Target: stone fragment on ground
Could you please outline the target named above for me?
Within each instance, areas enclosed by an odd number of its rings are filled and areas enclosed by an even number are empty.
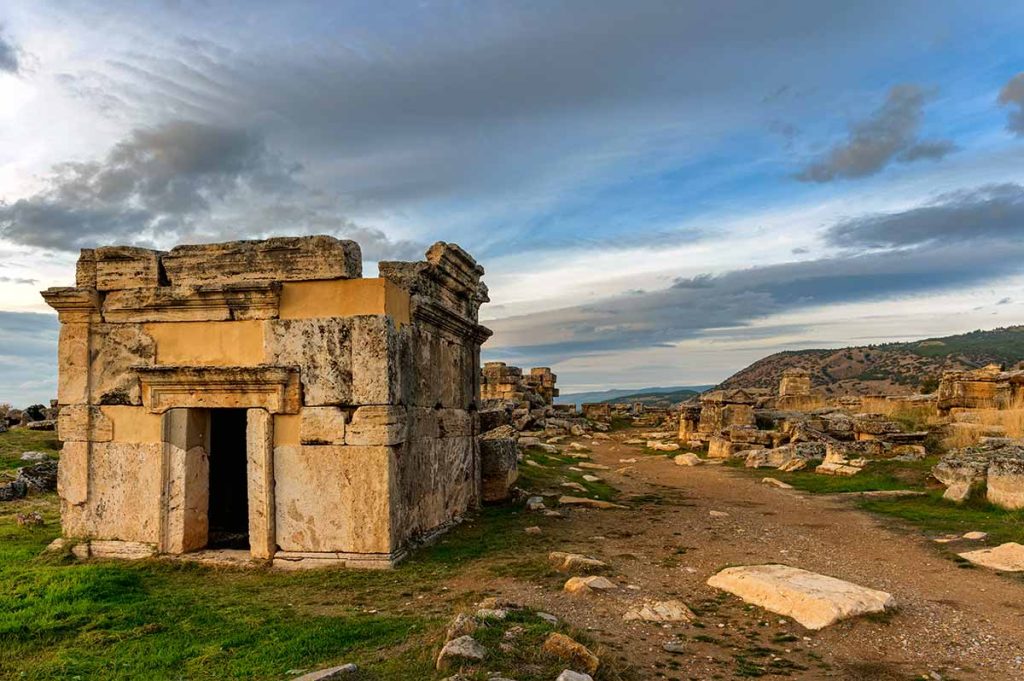
[[[760,481],[764,484],[775,487],[781,489],[793,489],[793,486],[781,480],[774,478],[769,477],[765,477]]]
[[[589,462],[582,462],[577,465],[582,469],[599,470],[610,470],[610,467],[605,465]]]
[[[554,631],[544,642],[543,649],[546,653],[569,663],[575,668],[584,670],[589,674],[594,674],[600,665],[600,659],[585,646],[563,634]]]
[[[590,572],[604,568],[607,564],[602,561],[581,554],[556,551],[550,553],[548,557],[550,562],[560,571],[586,572]]]
[[[890,594],[831,577],[784,565],[775,564],[734,567],[725,569],[708,579],[708,585],[729,592],[747,602],[783,616],[790,617],[808,629],[817,630],[843,619],[865,614],[882,612],[896,606],[895,600]]]
[[[24,527],[41,526],[45,524],[43,516],[37,512],[30,512],[28,513],[19,513],[15,516],[17,524]]]
[[[525,528],[525,533],[535,535],[538,534],[542,534],[542,529],[538,526],[533,526]]]
[[[966,552],[957,554],[962,558],[971,562],[971,563],[999,571],[1010,572],[1024,572],[1024,545],[1013,542],[1008,542],[995,547]]]
[[[527,499],[526,506],[527,510],[534,511],[540,511],[546,508],[543,498],[538,496],[533,496]]]
[[[729,517],[729,513],[721,511],[715,510],[709,510],[709,516],[715,518],[720,518]]]
[[[452,640],[464,636],[473,634],[478,627],[478,622],[474,617],[466,613],[458,613],[449,625],[446,634],[446,640]]]
[[[40,461],[48,459],[49,457],[46,453],[42,452],[34,451],[26,451],[21,454],[20,460],[27,461]]]
[[[971,531],[963,534],[963,539],[970,540],[982,540],[988,537],[988,532],[976,531]]]
[[[563,586],[564,591],[573,594],[585,594],[597,591],[605,591],[618,589],[616,585],[605,577],[597,576],[590,576],[586,577],[572,577]]]
[[[589,474],[582,475],[583,481],[590,482],[599,482],[603,480],[601,477]]]
[[[468,634],[448,641],[442,648],[437,658],[436,668],[440,670],[466,662],[481,662],[486,656],[486,649]]]
[[[666,652],[677,654],[685,654],[687,650],[683,641],[673,640],[665,643],[662,647]]]
[[[627,621],[633,621],[637,620],[656,623],[691,622],[695,620],[696,616],[688,606],[677,600],[669,600],[644,603],[628,610],[622,618]]]
[[[357,665],[349,663],[343,665],[315,671],[304,674],[295,678],[294,681],[333,681],[338,679],[351,678],[358,670]]]
[[[569,669],[561,671],[563,672],[557,677],[556,681],[593,681],[593,677],[585,673],[580,673]]]
[[[688,452],[675,456],[673,460],[677,466],[696,466],[701,464],[702,460],[695,454]]]
[[[651,440],[646,442],[646,447],[658,451],[678,451],[681,447],[675,443],[668,443]]]
[[[560,505],[577,506],[584,506],[597,509],[625,509],[629,507],[611,502],[601,500],[569,496],[563,496],[558,499]]]

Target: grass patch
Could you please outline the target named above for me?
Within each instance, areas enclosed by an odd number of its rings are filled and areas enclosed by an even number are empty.
[[[0,434],[0,470],[17,468],[33,463],[20,460],[21,454],[27,451],[40,451],[57,458],[60,448],[60,444],[54,431],[37,431],[24,428],[16,428]]]
[[[985,543],[1024,542],[1024,510],[1009,511],[990,504],[981,499],[974,499],[959,505],[941,498],[941,492],[933,491],[926,496],[895,499],[873,499],[860,502],[860,507],[871,512],[898,518],[934,534],[962,534],[969,531],[982,531],[990,534]],[[973,546],[977,542],[967,542]]]
[[[930,483],[930,470],[938,462],[938,457],[931,456],[918,461],[871,461],[865,469],[853,476],[847,477],[816,474],[813,470],[793,472],[783,472],[772,469],[762,469],[744,468],[742,460],[733,460],[726,463],[731,467],[744,471],[759,478],[772,477],[787,483],[798,489],[812,493],[827,494],[888,490],[923,489]]]
[[[523,529],[537,519],[511,507],[487,508],[392,571],[323,570],[304,572],[220,569],[158,560],[131,562],[99,561],[77,562],[65,556],[41,555],[43,548],[58,534],[57,497],[49,495],[6,504],[0,510],[0,658],[0,677],[30,679],[282,679],[290,669],[313,669],[353,661],[364,670],[359,679],[439,679],[449,675],[434,671],[433,664],[446,625],[456,608],[476,594],[447,592],[445,586],[453,579],[507,565],[535,552],[543,557],[546,538],[524,534]],[[525,680],[553,679],[546,666],[542,670],[502,667],[514,659],[497,653],[487,668]],[[45,527],[23,528],[14,524],[14,513],[38,509],[48,521]]]
[[[584,495],[588,497],[614,502],[619,496],[618,490],[603,480],[594,482],[585,481],[582,476],[588,474],[600,477],[607,471],[584,469],[580,471],[574,471],[569,469],[588,459],[577,459],[564,454],[550,454],[537,447],[529,447],[524,452],[524,459],[531,459],[542,466],[532,466],[524,462],[519,467],[519,485],[532,491],[555,490],[559,493],[574,496]],[[574,482],[583,486],[587,492],[581,492],[561,485],[566,482]]]

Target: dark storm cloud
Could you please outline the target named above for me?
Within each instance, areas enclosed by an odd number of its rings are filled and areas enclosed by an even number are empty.
[[[943,243],[1001,239],[1016,241],[1024,240],[1024,186],[1013,184],[1001,184],[940,195],[934,202],[914,209],[889,214],[869,215],[840,222],[827,230],[825,238],[830,245],[842,247],[863,248],[903,247],[932,242]]]
[[[134,130],[127,139],[114,146],[101,161],[60,164],[55,168],[44,189],[32,196],[9,203],[0,203],[0,235],[18,244],[68,252],[98,244],[119,243],[152,246],[190,240],[231,239],[259,236],[262,232],[289,233],[330,233],[359,239],[368,258],[395,257],[423,249],[410,242],[391,242],[381,231],[357,226],[340,215],[338,206],[308,190],[296,180],[299,167],[286,164],[268,150],[260,137],[250,132],[189,121],[173,121],[153,128]]]
[[[4,26],[0,23],[0,71],[11,73],[18,73],[19,69],[19,60],[16,48],[4,35]]]
[[[828,182],[838,179],[864,177],[878,172],[892,162],[908,163],[919,160],[939,160],[956,149],[949,140],[919,140],[924,106],[928,98],[924,90],[916,85],[903,84],[891,89],[884,104],[865,120],[852,124],[846,141],[835,146],[797,175],[798,180],[809,182]]]
[[[1016,111],[1011,111],[1007,123],[1007,129],[1019,136],[1024,136],[1024,71],[1010,79],[1001,91],[997,101],[1001,106],[1016,107]]]

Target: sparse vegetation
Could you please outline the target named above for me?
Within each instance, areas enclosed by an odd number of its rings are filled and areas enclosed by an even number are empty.
[[[24,451],[40,451],[56,457],[59,452],[60,444],[56,437],[56,433],[52,431],[37,431],[24,428],[16,428],[0,435],[0,470],[16,468],[26,464],[19,458]]]

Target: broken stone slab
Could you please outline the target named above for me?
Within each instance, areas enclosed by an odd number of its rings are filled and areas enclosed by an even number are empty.
[[[761,479],[761,483],[781,489],[793,489],[793,486],[778,479],[769,477]]]
[[[604,466],[606,465],[587,462],[581,462],[577,464],[580,468],[584,469],[597,470],[610,470],[610,466]]]
[[[650,440],[646,442],[646,447],[658,451],[678,451],[681,447],[675,443],[667,443]]]
[[[599,482],[603,480],[601,477],[588,474],[582,476],[584,481],[593,483],[594,482]]]
[[[962,558],[967,560],[974,564],[1000,571],[1009,572],[1024,572],[1024,545],[1013,542],[1008,542],[995,547],[966,552],[957,554]]]
[[[623,619],[627,621],[642,621],[660,623],[683,622],[693,622],[697,617],[688,606],[677,600],[649,602],[630,609],[625,614]]]
[[[311,672],[295,678],[294,681],[333,681],[338,679],[349,678],[359,670],[356,664],[347,664]]]
[[[818,630],[843,619],[870,613],[877,613],[896,607],[895,599],[889,594],[835,578],[784,565],[770,564],[727,568],[708,579],[707,585],[729,592],[747,602],[783,616],[790,617],[808,629]]]
[[[567,661],[574,667],[585,670],[590,674],[595,673],[600,665],[600,659],[585,646],[563,634],[554,631],[545,641],[543,645],[544,652],[557,658]]]
[[[605,577],[597,576],[590,576],[586,577],[573,577],[566,581],[563,587],[564,591],[573,594],[585,594],[597,591],[616,590],[617,586]]]
[[[447,642],[440,651],[436,663],[436,668],[440,670],[466,662],[480,662],[486,657],[487,651],[482,645],[469,635],[464,635]]]
[[[550,553],[548,557],[550,562],[554,564],[559,571],[570,571],[589,572],[601,569],[607,566],[605,562],[579,554],[556,551]]]
[[[989,462],[985,460],[950,456],[945,458],[932,468],[932,476],[948,487],[944,493],[942,498],[959,503],[965,501],[984,486]]]
[[[689,452],[675,456],[673,459],[676,465],[690,467],[699,465],[703,462],[697,455]]]
[[[977,531],[971,531],[963,534],[963,539],[975,541],[980,540],[987,538],[988,534],[987,532]]]
[[[561,496],[557,502],[561,505],[570,505],[583,506],[592,508],[605,510],[610,509],[627,509],[628,507],[610,502],[601,500],[569,496]]]
[[[1024,509],[1024,459],[1014,459],[1007,458],[993,460],[988,469],[986,483],[986,497],[989,502],[1004,509],[1013,510]]]
[[[449,625],[446,633],[447,635],[446,640],[452,640],[463,636],[472,635],[477,629],[479,625],[476,619],[471,615],[464,613],[458,613]]]

